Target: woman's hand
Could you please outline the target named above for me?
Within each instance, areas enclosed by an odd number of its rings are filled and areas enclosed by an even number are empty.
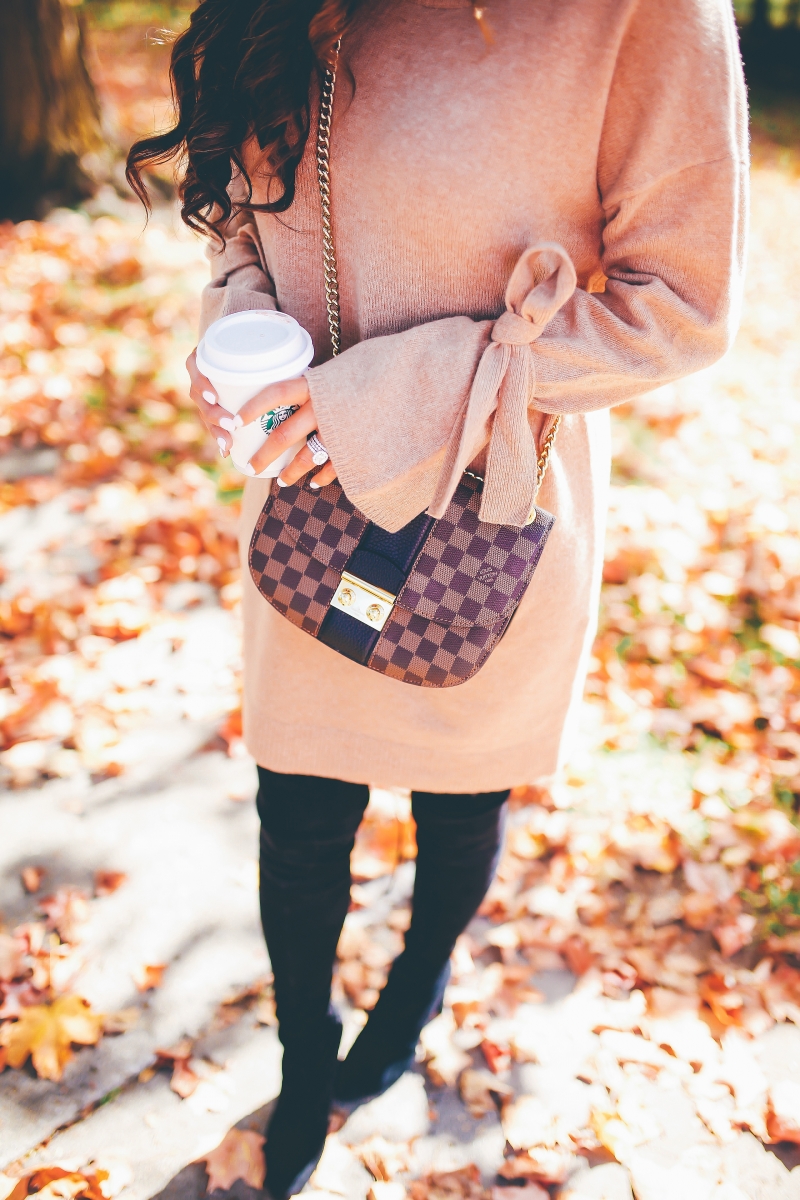
[[[218,444],[220,453],[223,458],[227,457],[232,441],[229,429],[221,425],[222,420],[231,421],[231,415],[229,411],[218,404],[216,391],[211,383],[199,370],[196,363],[196,351],[193,350],[185,363],[190,379],[190,397],[196,404],[201,420]]]
[[[279,407],[297,406],[298,410],[271,432],[266,442],[253,456],[250,464],[257,475],[295,443],[303,441],[317,429],[317,421],[307,382],[304,377],[269,385],[245,403],[233,420],[235,429],[252,422],[271,410]],[[314,467],[311,448],[304,444],[291,463],[283,469],[278,481],[279,485],[284,486],[294,483]],[[329,459],[311,481],[311,487],[321,487],[336,479],[336,471]]]
[[[259,474],[293,444],[306,438],[317,429],[317,422],[306,379],[302,377],[269,385],[245,403],[235,417],[218,404],[216,391],[208,379],[198,371],[194,351],[189,357],[186,364],[191,380],[190,394],[198,408],[201,419],[217,441],[223,458],[229,453],[234,430],[252,422],[273,409],[282,406],[297,406],[298,410],[269,435],[266,442],[253,456],[249,465],[253,475]],[[278,482],[282,487],[294,483],[314,467],[311,450],[305,444],[289,465],[284,468]],[[310,485],[318,489],[336,479],[336,471],[330,460],[314,476]]]

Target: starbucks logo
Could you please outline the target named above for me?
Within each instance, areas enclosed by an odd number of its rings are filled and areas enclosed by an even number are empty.
[[[259,422],[263,432],[268,436],[271,432],[288,419],[294,412],[298,411],[298,406],[280,406],[268,412],[261,417]]]

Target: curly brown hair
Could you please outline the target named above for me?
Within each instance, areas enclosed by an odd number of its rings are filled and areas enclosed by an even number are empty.
[[[227,190],[235,169],[241,174],[245,196],[235,207],[277,213],[286,211],[294,200],[296,170],[302,158],[309,133],[309,85],[314,71],[319,77],[332,61],[335,45],[363,0],[201,0],[186,31],[177,38],[172,49],[170,73],[176,120],[172,130],[138,140],[128,153],[126,173],[130,185],[149,211],[150,203],[142,169],[178,158],[183,168],[179,181],[182,220],[193,229],[222,238],[224,227],[235,208]],[[243,158],[243,146],[252,138],[261,150],[261,163],[280,194],[260,205],[252,201],[252,179]]]

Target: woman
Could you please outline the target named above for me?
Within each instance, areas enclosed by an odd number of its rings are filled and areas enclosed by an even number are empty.
[[[744,247],[747,153],[745,100],[735,28],[728,0],[497,0],[486,12],[463,0],[203,0],[172,53],[179,120],[174,131],[134,146],[129,171],[141,195],[138,167],[186,151],[182,215],[190,225],[219,235],[211,244],[213,279],[203,295],[202,324],[239,310],[281,308],[310,330],[318,355],[303,379],[266,388],[241,412],[246,422],[282,403],[300,407],[251,461],[258,473],[286,446],[316,431],[331,457],[313,479],[322,488],[337,476],[350,500],[380,526],[394,532],[424,510],[439,516],[468,462],[486,473],[482,518],[522,526],[536,487],[536,450],[556,414],[564,415],[540,501],[558,520],[539,567],[504,639],[476,677],[453,689],[414,688],[364,669],[295,629],[260,598],[245,567],[245,736],[259,767],[262,832],[262,911],[284,1048],[283,1087],[267,1137],[267,1184],[276,1198],[297,1189],[320,1156],[331,1097],[353,1101],[385,1089],[410,1062],[420,1028],[441,1003],[451,946],[481,901],[496,862],[507,790],[555,771],[582,691],[598,596],[609,463],[609,407],[715,361],[730,343],[738,308]],[[336,1066],[340,1026],[330,1007],[331,969],[349,894],[349,853],[371,784],[412,788],[419,846],[412,925],[383,993],[348,1057]],[[342,309],[343,351],[333,359],[327,325],[314,145],[322,72],[342,37],[331,145],[332,211]],[[192,396],[224,455],[230,446],[230,421],[191,357]],[[242,543],[246,546],[270,483],[250,479],[243,504]],[[290,484],[313,468],[305,448],[278,481]]]

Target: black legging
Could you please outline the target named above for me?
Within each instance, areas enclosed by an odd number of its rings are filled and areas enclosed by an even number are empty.
[[[276,1006],[284,1052],[283,1104],[294,1094],[308,1106],[308,1084],[312,1079],[321,1104],[329,1102],[341,1026],[329,1003],[336,947],[350,900],[350,852],[368,800],[368,786],[317,777],[278,774],[259,767],[258,813],[262,822],[260,891],[263,928],[274,974]],[[447,980],[449,957],[457,938],[479,907],[494,874],[502,835],[504,804],[509,791],[458,795],[413,792],[412,800],[418,847],[412,918],[405,940],[405,950],[394,963],[386,985],[369,1020],[339,1072],[337,1091],[377,1090],[398,1075],[413,1052],[420,1029],[438,1007]]]

